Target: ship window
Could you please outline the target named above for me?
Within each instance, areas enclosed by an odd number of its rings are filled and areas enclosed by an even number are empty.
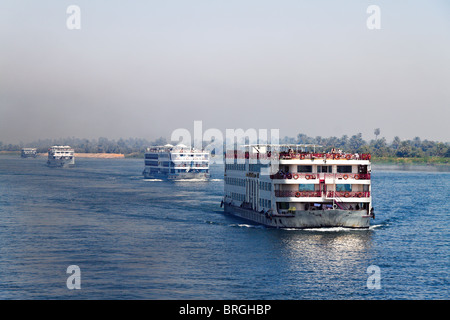
[[[336,191],[345,192],[349,191],[348,192],[352,191],[352,185],[350,184],[336,184]]]
[[[297,166],[297,172],[302,173],[311,173],[312,171],[312,166],[310,165],[301,165]]]
[[[312,184],[299,184],[299,191],[314,191],[315,189],[314,190],[314,185]]]
[[[285,210],[289,209],[289,203],[287,202],[280,202],[279,205],[279,209],[287,209]]]
[[[320,173],[331,173],[332,171],[332,166],[317,166],[317,172]]]
[[[337,173],[351,173],[352,171],[352,166],[337,166]]]

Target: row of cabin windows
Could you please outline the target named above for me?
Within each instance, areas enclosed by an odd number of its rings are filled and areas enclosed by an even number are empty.
[[[231,197],[233,200],[240,201],[245,201],[245,196],[244,194],[236,193],[231,193]]]
[[[150,173],[182,173],[186,172],[186,169],[174,169],[162,168],[164,169],[158,168],[150,168]],[[208,169],[201,169],[193,168],[194,172],[203,173],[208,173]]]
[[[260,189],[263,190],[267,191],[271,191],[272,187],[271,183],[269,182],[260,182]]]
[[[351,192],[352,190],[352,184],[336,184],[336,191],[343,192]],[[313,184],[299,184],[299,191],[316,191],[315,189],[315,185]],[[363,191],[369,191],[369,186],[367,185],[363,185]]]
[[[228,177],[226,178],[225,179],[225,183],[229,185],[232,185],[245,187],[245,179],[234,178],[230,178]]]
[[[228,170],[234,170],[245,171],[245,164],[225,164],[225,169]]]
[[[259,201],[259,206],[262,207],[266,207],[270,208],[271,206],[271,200],[265,199],[260,198]]]
[[[263,164],[259,163],[257,164],[249,164],[249,171],[254,172],[260,172],[261,170],[261,168],[265,168],[269,167],[269,164]]]
[[[286,210],[288,210],[289,209],[291,204],[287,202],[279,202],[278,205],[279,209]],[[328,208],[332,208],[332,205],[330,204],[318,203],[313,203],[309,204],[305,204],[308,205],[311,207],[320,207],[325,206]],[[368,203],[359,203],[355,205],[362,209],[368,209],[369,205]]]
[[[157,166],[160,164],[164,167],[207,167],[207,164],[202,162],[173,162],[165,161],[149,160],[145,160],[145,165],[150,166]]]
[[[312,165],[301,165],[297,166],[297,172],[300,173],[312,173]],[[340,166],[338,165],[336,169],[337,169],[337,173],[351,173],[352,171],[352,166],[348,165],[344,165]],[[317,173],[332,173],[332,166],[322,166],[318,165],[317,168]]]
[[[231,185],[240,186],[245,187],[245,179],[227,177],[224,179],[226,184]],[[270,191],[272,190],[272,186],[270,182],[260,182],[260,188],[261,190]]]

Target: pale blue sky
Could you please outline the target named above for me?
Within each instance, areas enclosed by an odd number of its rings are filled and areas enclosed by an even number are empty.
[[[170,135],[175,128],[193,129],[193,120],[202,120],[204,129],[210,128],[279,129],[282,136],[294,136],[301,132],[311,136],[331,136],[352,135],[362,131],[364,139],[373,139],[373,128],[381,127],[381,135],[390,140],[395,136],[450,141],[448,120],[450,113],[450,1],[421,1],[293,1],[206,0],[162,1],[37,1],[3,0],[0,4],[0,141],[13,142],[72,136],[83,138],[98,138],[140,137],[150,139]],[[74,4],[81,8],[81,30],[67,30],[66,25],[66,7]],[[371,3],[381,7],[381,30],[368,30],[366,9]]]

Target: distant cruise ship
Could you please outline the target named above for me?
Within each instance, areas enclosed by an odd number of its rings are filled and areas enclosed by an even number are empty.
[[[371,171],[370,154],[356,154],[337,152],[321,153],[315,152],[315,145],[253,145],[247,147],[246,151],[228,151],[226,156],[224,180],[225,186],[223,203],[225,212],[271,227],[284,228],[304,228],[337,227],[364,228],[369,227],[370,219],[374,217],[371,201]],[[276,163],[277,172],[271,171],[271,167]]]
[[[32,157],[35,158],[37,157],[37,149],[35,148],[22,148],[21,153],[21,157],[24,158]]]
[[[48,149],[48,158],[47,165],[51,167],[63,167],[72,166],[75,164],[74,149],[69,146],[52,146],[52,147]]]
[[[204,151],[191,148],[181,144],[174,146],[170,144],[165,144],[167,145],[147,148],[147,152],[145,154],[145,167],[143,174],[145,178],[151,178],[175,180],[182,179],[208,179],[210,175],[209,172],[209,153]]]

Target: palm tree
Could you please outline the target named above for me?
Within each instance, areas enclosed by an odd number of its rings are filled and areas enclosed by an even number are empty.
[[[377,138],[379,134],[380,136],[380,128],[376,128],[374,131],[375,137],[376,135],[376,140],[379,139]]]

